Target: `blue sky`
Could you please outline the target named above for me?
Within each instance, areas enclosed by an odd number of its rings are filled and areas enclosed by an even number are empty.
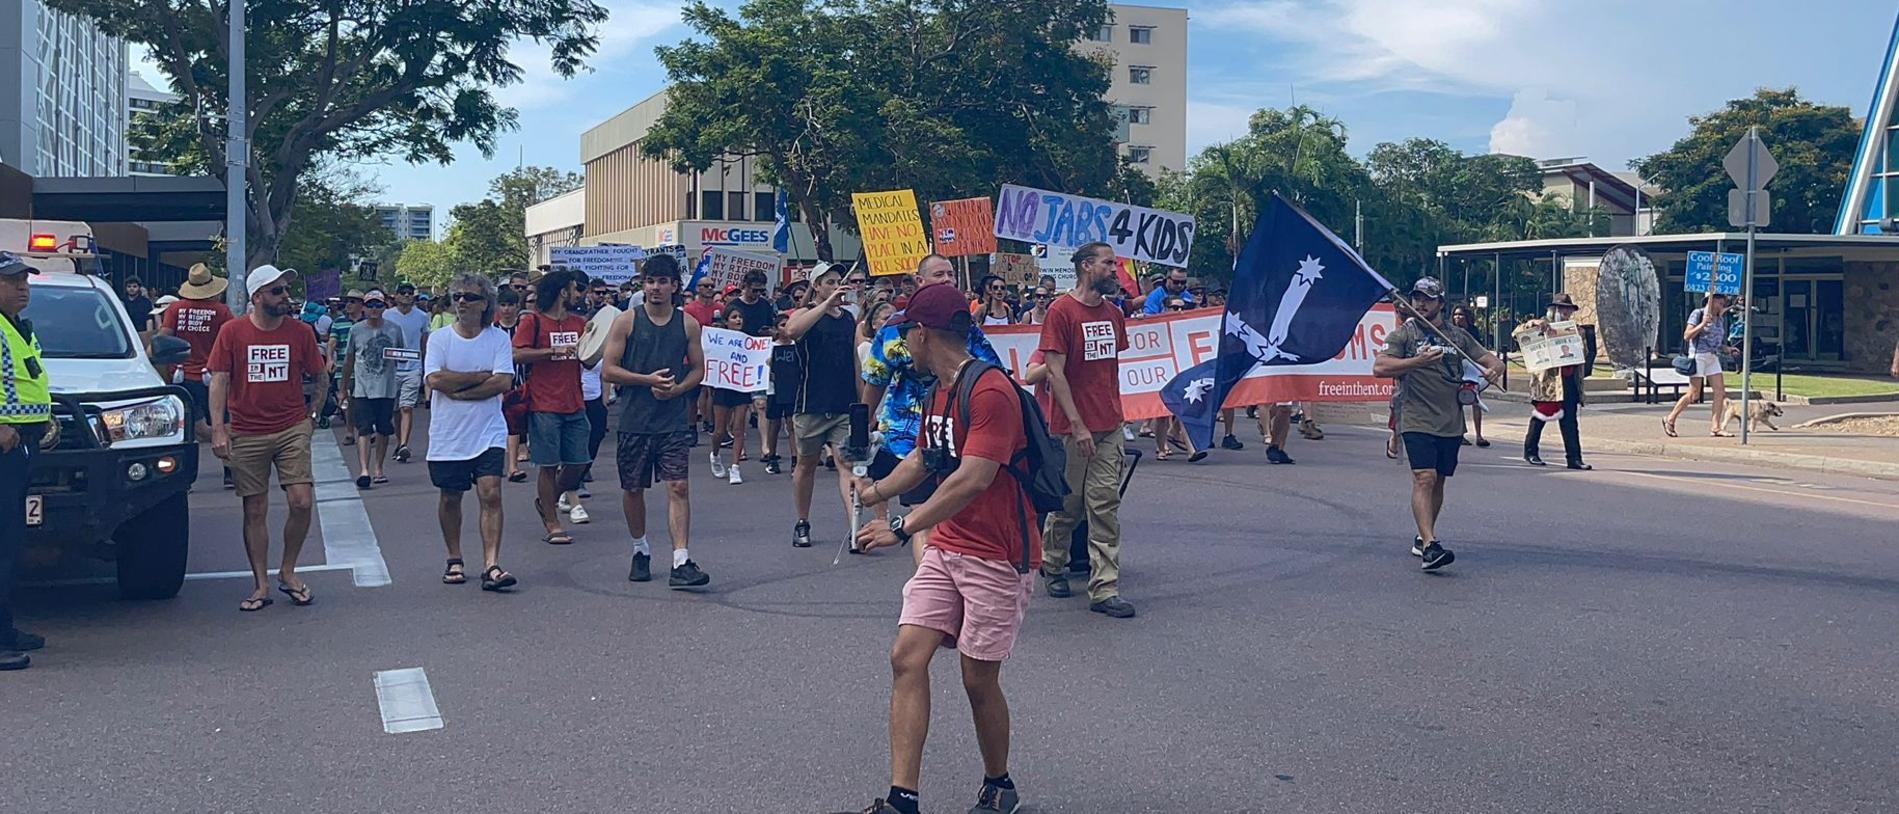
[[[1362,154],[1377,143],[1415,136],[1438,138],[1468,152],[1499,151],[1541,157],[1585,155],[1611,169],[1623,169],[1628,160],[1664,149],[1687,132],[1686,119],[1763,86],[1797,86],[1808,98],[1865,113],[1898,8],[1889,0],[1824,0],[1815,4],[1686,0],[1236,0],[1189,4],[1189,152],[1243,133],[1247,115],[1258,107],[1308,103],[1347,123],[1354,153]],[[677,4],[660,0],[602,0],[613,12],[591,71],[569,81],[551,75],[542,49],[527,46],[516,51],[529,76],[524,84],[503,90],[500,98],[520,111],[520,130],[504,135],[493,159],[464,147],[453,166],[365,165],[362,169],[380,180],[386,201],[436,204],[438,211],[482,197],[489,179],[522,162],[579,170],[579,133],[658,90],[665,81],[652,47],[684,38]]]

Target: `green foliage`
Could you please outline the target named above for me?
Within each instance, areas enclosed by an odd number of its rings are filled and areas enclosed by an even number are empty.
[[[243,132],[252,142],[252,160],[247,176],[251,264],[277,259],[308,172],[327,158],[348,161],[393,157],[413,162],[451,162],[455,143],[469,142],[491,155],[497,134],[515,125],[515,112],[496,103],[494,89],[522,81],[522,68],[508,58],[511,45],[526,39],[546,47],[554,71],[571,76],[598,44],[594,29],[606,19],[606,9],[593,0],[485,0],[479,3],[423,0],[249,0],[246,23],[248,118]],[[91,18],[106,32],[149,47],[185,112],[186,126],[168,128],[169,142],[152,144],[163,155],[196,155],[197,165],[223,181],[228,52],[224,4],[211,0],[46,0],[54,8]]]
[[[396,240],[384,226],[368,198],[381,190],[352,172],[338,168],[324,168],[313,172],[304,183],[297,206],[297,215],[284,235],[277,257],[278,265],[313,272],[320,270],[349,268],[352,258],[373,256]]]
[[[1752,126],[1756,126],[1781,168],[1766,188],[1772,195],[1771,228],[1780,233],[1831,233],[1861,131],[1847,107],[1813,105],[1791,89],[1758,89],[1753,96],[1728,102],[1720,111],[1688,118],[1693,131],[1664,152],[1632,161],[1633,168],[1666,191],[1654,200],[1659,211],[1656,232],[1728,231],[1727,193],[1734,185],[1722,166],[1724,157]]]
[[[453,251],[449,244],[425,240],[404,242],[394,262],[396,279],[408,281],[420,287],[425,287],[440,291],[453,277],[458,266],[453,257]]]
[[[451,211],[452,223],[445,239],[455,268],[491,275],[504,270],[527,268],[528,250],[521,216],[489,198],[479,202],[455,206]]]
[[[646,156],[670,160],[680,170],[710,168],[723,157],[756,156],[766,177],[782,186],[819,238],[818,255],[831,255],[824,224],[856,228],[848,205],[850,192],[912,187],[922,202],[989,193],[1005,182],[1119,198],[1132,191],[1121,188],[1109,106],[1101,99],[1109,84],[1108,64],[1071,47],[1108,17],[1102,0],[749,0],[735,16],[701,1],[686,8],[683,19],[697,37],[657,51],[672,83],[668,108],[641,144]]]
[[[524,219],[527,208],[584,186],[584,177],[578,173],[540,166],[525,166],[497,177],[490,183],[490,195],[506,211],[520,214]]]

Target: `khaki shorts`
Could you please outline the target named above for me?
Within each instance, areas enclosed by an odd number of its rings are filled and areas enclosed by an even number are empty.
[[[271,469],[275,468],[280,487],[285,488],[293,484],[313,484],[311,448],[313,430],[310,422],[305,420],[292,427],[274,434],[232,436],[229,462],[238,497],[264,495],[269,488]]]
[[[796,441],[795,448],[799,457],[809,457],[815,461],[824,445],[830,444],[840,455],[849,439],[850,429],[848,414],[801,414],[792,415],[793,434]]]

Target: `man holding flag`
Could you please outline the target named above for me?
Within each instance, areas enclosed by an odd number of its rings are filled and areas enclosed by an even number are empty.
[[[1413,476],[1412,510],[1418,531],[1411,552],[1422,559],[1423,570],[1436,570],[1454,561],[1454,554],[1439,543],[1434,529],[1444,501],[1444,480],[1454,474],[1465,431],[1463,405],[1474,402],[1477,385],[1464,381],[1464,359],[1471,359],[1484,368],[1486,376],[1494,381],[1503,375],[1504,364],[1465,331],[1444,323],[1443,285],[1434,278],[1424,277],[1413,285],[1410,301],[1411,318],[1387,337],[1386,349],[1374,360],[1373,375],[1386,378],[1402,378],[1399,406],[1399,428]]]

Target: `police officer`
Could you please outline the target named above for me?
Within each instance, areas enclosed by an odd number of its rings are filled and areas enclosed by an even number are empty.
[[[57,444],[57,425],[53,422],[48,379],[31,323],[22,316],[30,297],[27,275],[39,272],[11,254],[0,251],[0,670],[22,670],[31,664],[25,652],[43,647],[44,638],[15,629],[10,605],[15,578],[14,570],[26,533],[26,504],[30,456],[43,445]]]

